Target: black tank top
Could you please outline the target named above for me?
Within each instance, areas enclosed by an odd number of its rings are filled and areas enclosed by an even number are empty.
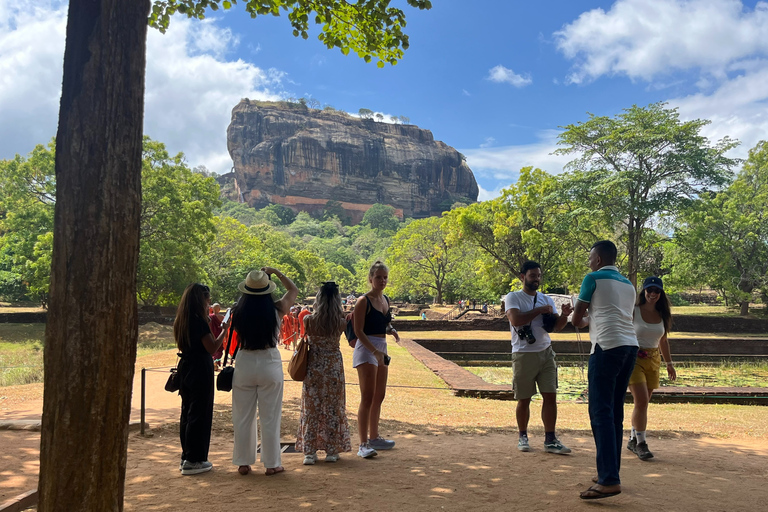
[[[385,333],[387,326],[391,321],[391,314],[389,306],[389,299],[385,294],[384,297],[387,303],[387,311],[386,315],[373,307],[370,301],[370,297],[366,296],[367,304],[365,320],[363,332],[367,335],[373,335]]]

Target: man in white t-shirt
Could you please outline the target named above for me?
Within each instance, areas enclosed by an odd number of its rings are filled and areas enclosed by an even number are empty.
[[[523,283],[523,290],[507,294],[504,301],[512,335],[513,389],[517,401],[516,418],[519,431],[518,450],[525,452],[530,451],[527,430],[530,414],[530,402],[538,387],[543,399],[542,411],[541,415],[545,430],[545,451],[550,453],[565,454],[572,452],[555,437],[557,411],[556,393],[557,387],[557,368],[549,334],[552,330],[559,331],[564,327],[572,310],[571,304],[564,304],[558,316],[554,301],[546,295],[537,291],[541,283],[542,273],[540,264],[532,261],[525,261],[518,276]]]

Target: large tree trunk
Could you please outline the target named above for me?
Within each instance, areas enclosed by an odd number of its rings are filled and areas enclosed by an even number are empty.
[[[636,289],[637,287],[637,274],[639,258],[639,244],[640,232],[637,223],[635,219],[631,219],[628,228],[628,242],[627,246],[628,266],[628,278]]]
[[[38,508],[41,512],[70,510],[87,511],[122,511],[129,419],[137,336],[136,274],[139,244],[140,182],[146,41],[149,0],[70,0],[56,154],[57,200],[55,210],[53,258],[48,319],[45,341],[45,378]]]

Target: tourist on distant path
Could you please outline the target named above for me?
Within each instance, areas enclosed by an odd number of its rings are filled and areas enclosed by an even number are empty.
[[[303,317],[305,330],[310,347],[306,376],[303,382],[300,420],[295,447],[301,453],[305,454],[303,465],[314,465],[317,460],[317,451],[322,449],[326,453],[325,462],[338,462],[340,453],[352,451],[346,411],[345,377],[339,340],[346,327],[338,286],[332,281],[323,284],[316,296],[314,313]]]
[[[484,302],[482,306],[482,312],[483,314],[487,314],[488,312],[488,306],[487,302]]]
[[[185,289],[181,297],[174,322],[174,337],[181,355],[178,370],[181,381],[179,390],[181,397],[180,438],[182,450],[180,470],[183,475],[194,475],[212,470],[212,465],[208,460],[213,411],[214,395],[213,361],[211,354],[222,346],[226,324],[221,324],[224,328],[218,337],[214,337],[209,326],[208,310],[210,298],[209,288],[201,284],[190,284]]]
[[[674,381],[677,375],[672,362],[667,336],[671,328],[671,305],[663,289],[663,281],[658,277],[651,276],[645,279],[634,312],[634,327],[639,346],[637,359],[628,385],[634,400],[634,407],[632,415],[632,428],[627,448],[643,460],[654,458],[647,445],[646,434],[648,405],[654,389],[659,389],[661,357],[663,355],[669,379]]]
[[[510,292],[505,299],[507,306],[506,315],[509,321],[512,335],[513,389],[516,401],[516,418],[519,436],[518,449],[524,452],[530,451],[527,429],[530,416],[530,407],[531,399],[538,389],[543,399],[541,416],[545,431],[544,450],[549,453],[568,454],[571,450],[560,442],[555,434],[557,414],[557,368],[554,351],[551,347],[551,339],[544,325],[544,315],[552,315],[556,318],[553,329],[558,332],[567,324],[569,314],[573,311],[571,304],[562,304],[561,315],[557,315],[555,302],[546,295],[537,291],[543,278],[540,263],[526,260],[520,269],[519,278],[523,283],[522,291]]]
[[[354,309],[353,318],[354,331],[358,338],[353,354],[353,367],[357,368],[361,394],[361,400],[358,412],[358,425],[360,442],[358,456],[368,458],[377,455],[377,450],[387,450],[394,447],[395,442],[381,437],[379,433],[379,422],[382,403],[385,397],[388,374],[389,357],[387,353],[386,334],[392,334],[399,342],[399,335],[391,325],[391,315],[388,298],[383,293],[388,281],[388,268],[380,261],[376,261],[369,270],[368,279],[371,287],[370,291],[358,299]]]
[[[232,313],[232,324],[239,337],[239,347],[236,370],[233,378],[232,401],[232,417],[234,428],[233,462],[241,475],[247,475],[255,462],[258,442],[257,409],[261,428],[261,461],[266,469],[266,475],[273,475],[285,471],[281,465],[280,432],[284,378],[281,357],[277,345],[279,338],[281,316],[288,312],[298,293],[298,289],[291,279],[272,267],[263,267],[260,271],[252,270],[238,288],[243,294]],[[287,291],[280,300],[275,301],[272,294],[277,285],[269,278],[273,273],[277,276]]]
[[[633,370],[638,349],[638,343],[633,324],[635,289],[631,282],[620,274],[615,264],[617,253],[616,247],[611,241],[597,241],[590,250],[588,264],[592,272],[585,275],[571,321],[577,329],[588,325],[592,347],[588,369],[589,414],[596,447],[596,463],[598,475],[593,485],[579,495],[583,499],[598,499],[618,495],[621,491],[621,483],[619,475],[623,434],[624,401],[630,376]],[[584,317],[589,309],[589,318]]]
[[[221,308],[219,303],[214,303],[211,307],[212,311],[209,317],[209,326],[214,337],[218,337],[223,329],[221,327],[222,321]],[[214,370],[219,370],[220,363],[224,350],[223,344],[218,350],[211,355],[214,362]]]

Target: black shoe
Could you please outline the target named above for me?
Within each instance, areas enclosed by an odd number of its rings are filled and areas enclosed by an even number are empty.
[[[637,443],[635,452],[640,460],[649,460],[655,456],[649,451],[648,446],[646,442]]]
[[[628,450],[634,452],[632,453],[637,453],[637,439],[635,438],[630,438],[628,442],[627,447]]]

